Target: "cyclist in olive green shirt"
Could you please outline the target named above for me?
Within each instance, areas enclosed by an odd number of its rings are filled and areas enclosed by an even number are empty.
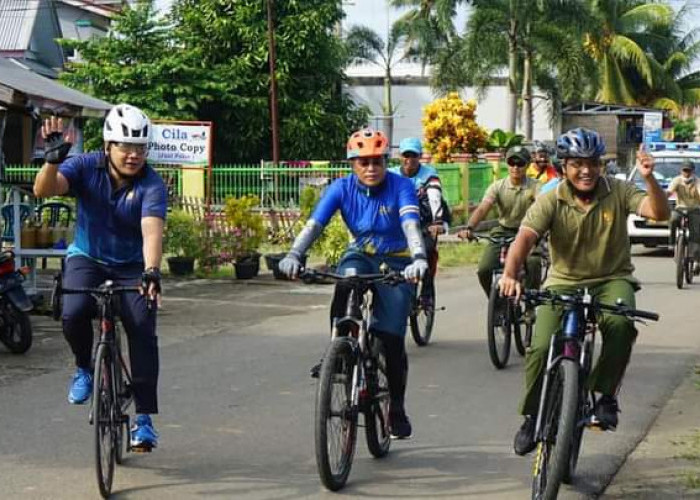
[[[504,295],[518,297],[522,290],[516,276],[530,250],[541,235],[549,231],[552,272],[544,286],[558,293],[570,293],[585,287],[600,303],[613,304],[620,298],[630,307],[635,307],[634,293],[639,287],[633,275],[626,221],[629,213],[665,221],[669,215],[667,196],[653,176],[654,159],[640,150],[637,159],[637,167],[648,188],[646,193],[630,183],[602,176],[600,157],[605,153],[605,145],[597,132],[585,129],[574,129],[562,135],[557,142],[557,154],[563,161],[565,180],[553,190],[540,197],[528,212],[509,254],[499,287]],[[601,395],[597,402],[592,423],[608,430],[615,430],[618,419],[617,394],[637,333],[633,323],[624,317],[603,314],[598,322],[603,342],[599,360],[588,381],[590,387]],[[514,450],[522,456],[534,449],[534,432],[543,372],[551,336],[561,330],[562,307],[540,306],[537,311],[535,331],[526,359],[525,394],[519,410],[526,418],[515,437]]]
[[[669,185],[667,190],[669,194],[676,193],[676,206],[679,208],[685,208],[688,212],[690,235],[690,244],[689,248],[695,262],[695,273],[700,269],[698,265],[700,262],[700,181],[695,174],[695,166],[693,162],[686,159],[681,164],[681,175],[674,178]],[[671,214],[670,227],[670,236],[671,246],[675,246],[675,240],[676,232],[680,224],[680,214],[675,211]]]
[[[509,149],[506,155],[506,162],[508,166],[508,177],[495,182],[487,190],[480,204],[469,219],[466,230],[458,231],[459,238],[474,239],[474,230],[495,204],[499,215],[498,221],[499,225],[491,231],[491,236],[498,237],[515,236],[522,220],[529,207],[534,203],[540,183],[526,176],[525,172],[530,160],[530,153],[525,147],[517,146]],[[482,254],[478,267],[477,274],[481,285],[488,297],[490,293],[493,269],[499,266],[500,246],[490,242]],[[541,261],[539,255],[533,254],[527,260],[527,284],[529,288],[538,288],[541,274]]]

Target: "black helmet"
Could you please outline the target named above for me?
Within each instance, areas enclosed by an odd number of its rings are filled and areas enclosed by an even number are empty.
[[[596,131],[584,128],[577,128],[568,131],[560,136],[557,140],[556,147],[558,157],[563,159],[568,158],[583,158],[598,159],[605,153],[606,149],[603,139]]]
[[[535,140],[533,144],[534,148],[534,153],[536,154],[545,153],[548,157],[550,154],[550,150],[547,146],[547,145],[540,141]]]
[[[687,159],[686,159],[682,161],[681,166],[681,170],[688,170],[695,171],[695,165],[691,160]]]
[[[521,166],[525,166],[529,164],[531,160],[531,154],[529,150],[525,147],[521,146],[514,146],[507,150],[506,157],[506,162]]]

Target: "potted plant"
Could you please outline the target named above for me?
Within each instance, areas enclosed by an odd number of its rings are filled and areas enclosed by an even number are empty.
[[[193,216],[181,210],[173,210],[169,215],[166,222],[164,241],[165,251],[173,256],[167,258],[168,266],[170,271],[173,275],[182,276],[194,273],[194,264],[195,260],[199,254],[199,248],[198,227],[196,221]]]
[[[228,197],[225,202],[224,213],[226,224],[230,228],[229,241],[229,246],[233,260],[237,279],[249,279],[258,275],[260,255],[257,251],[262,241],[265,231],[262,215],[257,211],[260,201],[257,196],[244,196],[240,198]]]

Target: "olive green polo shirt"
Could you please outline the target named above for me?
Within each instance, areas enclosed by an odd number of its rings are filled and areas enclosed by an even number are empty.
[[[676,193],[677,199],[677,206],[680,207],[692,208],[700,206],[700,179],[692,175],[689,183],[684,182],[684,178],[682,176],[678,176],[673,179],[668,188],[669,193],[670,192]]]
[[[498,221],[501,226],[512,229],[518,229],[522,220],[528,209],[534,202],[538,190],[540,186],[538,182],[530,178],[524,178],[521,185],[516,186],[512,184],[509,177],[507,177],[492,184],[487,190],[484,196],[484,201],[490,201],[497,206],[499,217]]]
[[[544,286],[567,285],[588,286],[620,277],[635,283],[632,273],[634,268],[631,262],[630,245],[627,229],[627,215],[638,212],[647,193],[631,183],[601,176],[594,193],[592,202],[587,211],[576,203],[571,185],[568,181],[561,182],[556,189],[541,195],[527,213],[522,223],[523,227],[532,230],[540,236],[550,232],[550,251],[552,259],[552,272]]]

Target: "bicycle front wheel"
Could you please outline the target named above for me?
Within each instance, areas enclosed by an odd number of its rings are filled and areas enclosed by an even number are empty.
[[[353,374],[357,367],[356,357],[351,344],[342,339],[334,339],[330,345],[322,365],[316,399],[315,432],[315,447],[317,466],[321,480],[325,487],[332,491],[337,491],[344,486],[350,473],[356,445],[358,412],[354,406],[352,398],[353,388]]]
[[[368,448],[371,454],[376,458],[382,458],[388,454],[391,442],[389,424],[390,396],[389,392],[384,344],[380,340],[375,338],[372,347],[376,363],[375,371],[370,377],[368,373],[369,396],[370,400],[365,416],[365,431]]]
[[[575,362],[569,359],[563,359],[551,374],[544,405],[540,410],[544,412],[542,416],[542,428],[537,445],[533,470],[532,496],[533,500],[552,500],[556,499],[561,483],[569,475],[570,457],[577,420],[579,399],[579,385],[578,381],[579,367]]]
[[[103,498],[108,498],[111,492],[116,454],[115,446],[117,439],[117,423],[114,418],[116,401],[112,376],[113,364],[108,346],[102,343],[98,348],[95,360],[93,387],[93,422],[95,433],[96,470],[99,489]]]
[[[425,346],[429,343],[434,325],[435,309],[435,296],[434,291],[419,292],[417,289],[417,296],[414,303],[414,307],[409,319],[409,323],[412,336],[415,342],[419,346]]]
[[[494,285],[492,286],[488,304],[488,314],[487,327],[488,347],[490,358],[493,364],[497,369],[501,369],[505,367],[508,361],[510,353],[512,322],[512,316],[509,310],[507,299],[501,296],[498,288],[496,284],[497,280],[494,279]]]
[[[687,254],[687,244],[683,232],[679,232],[677,239],[675,252],[676,270],[676,284],[678,289],[683,289],[684,275],[686,266]]]

